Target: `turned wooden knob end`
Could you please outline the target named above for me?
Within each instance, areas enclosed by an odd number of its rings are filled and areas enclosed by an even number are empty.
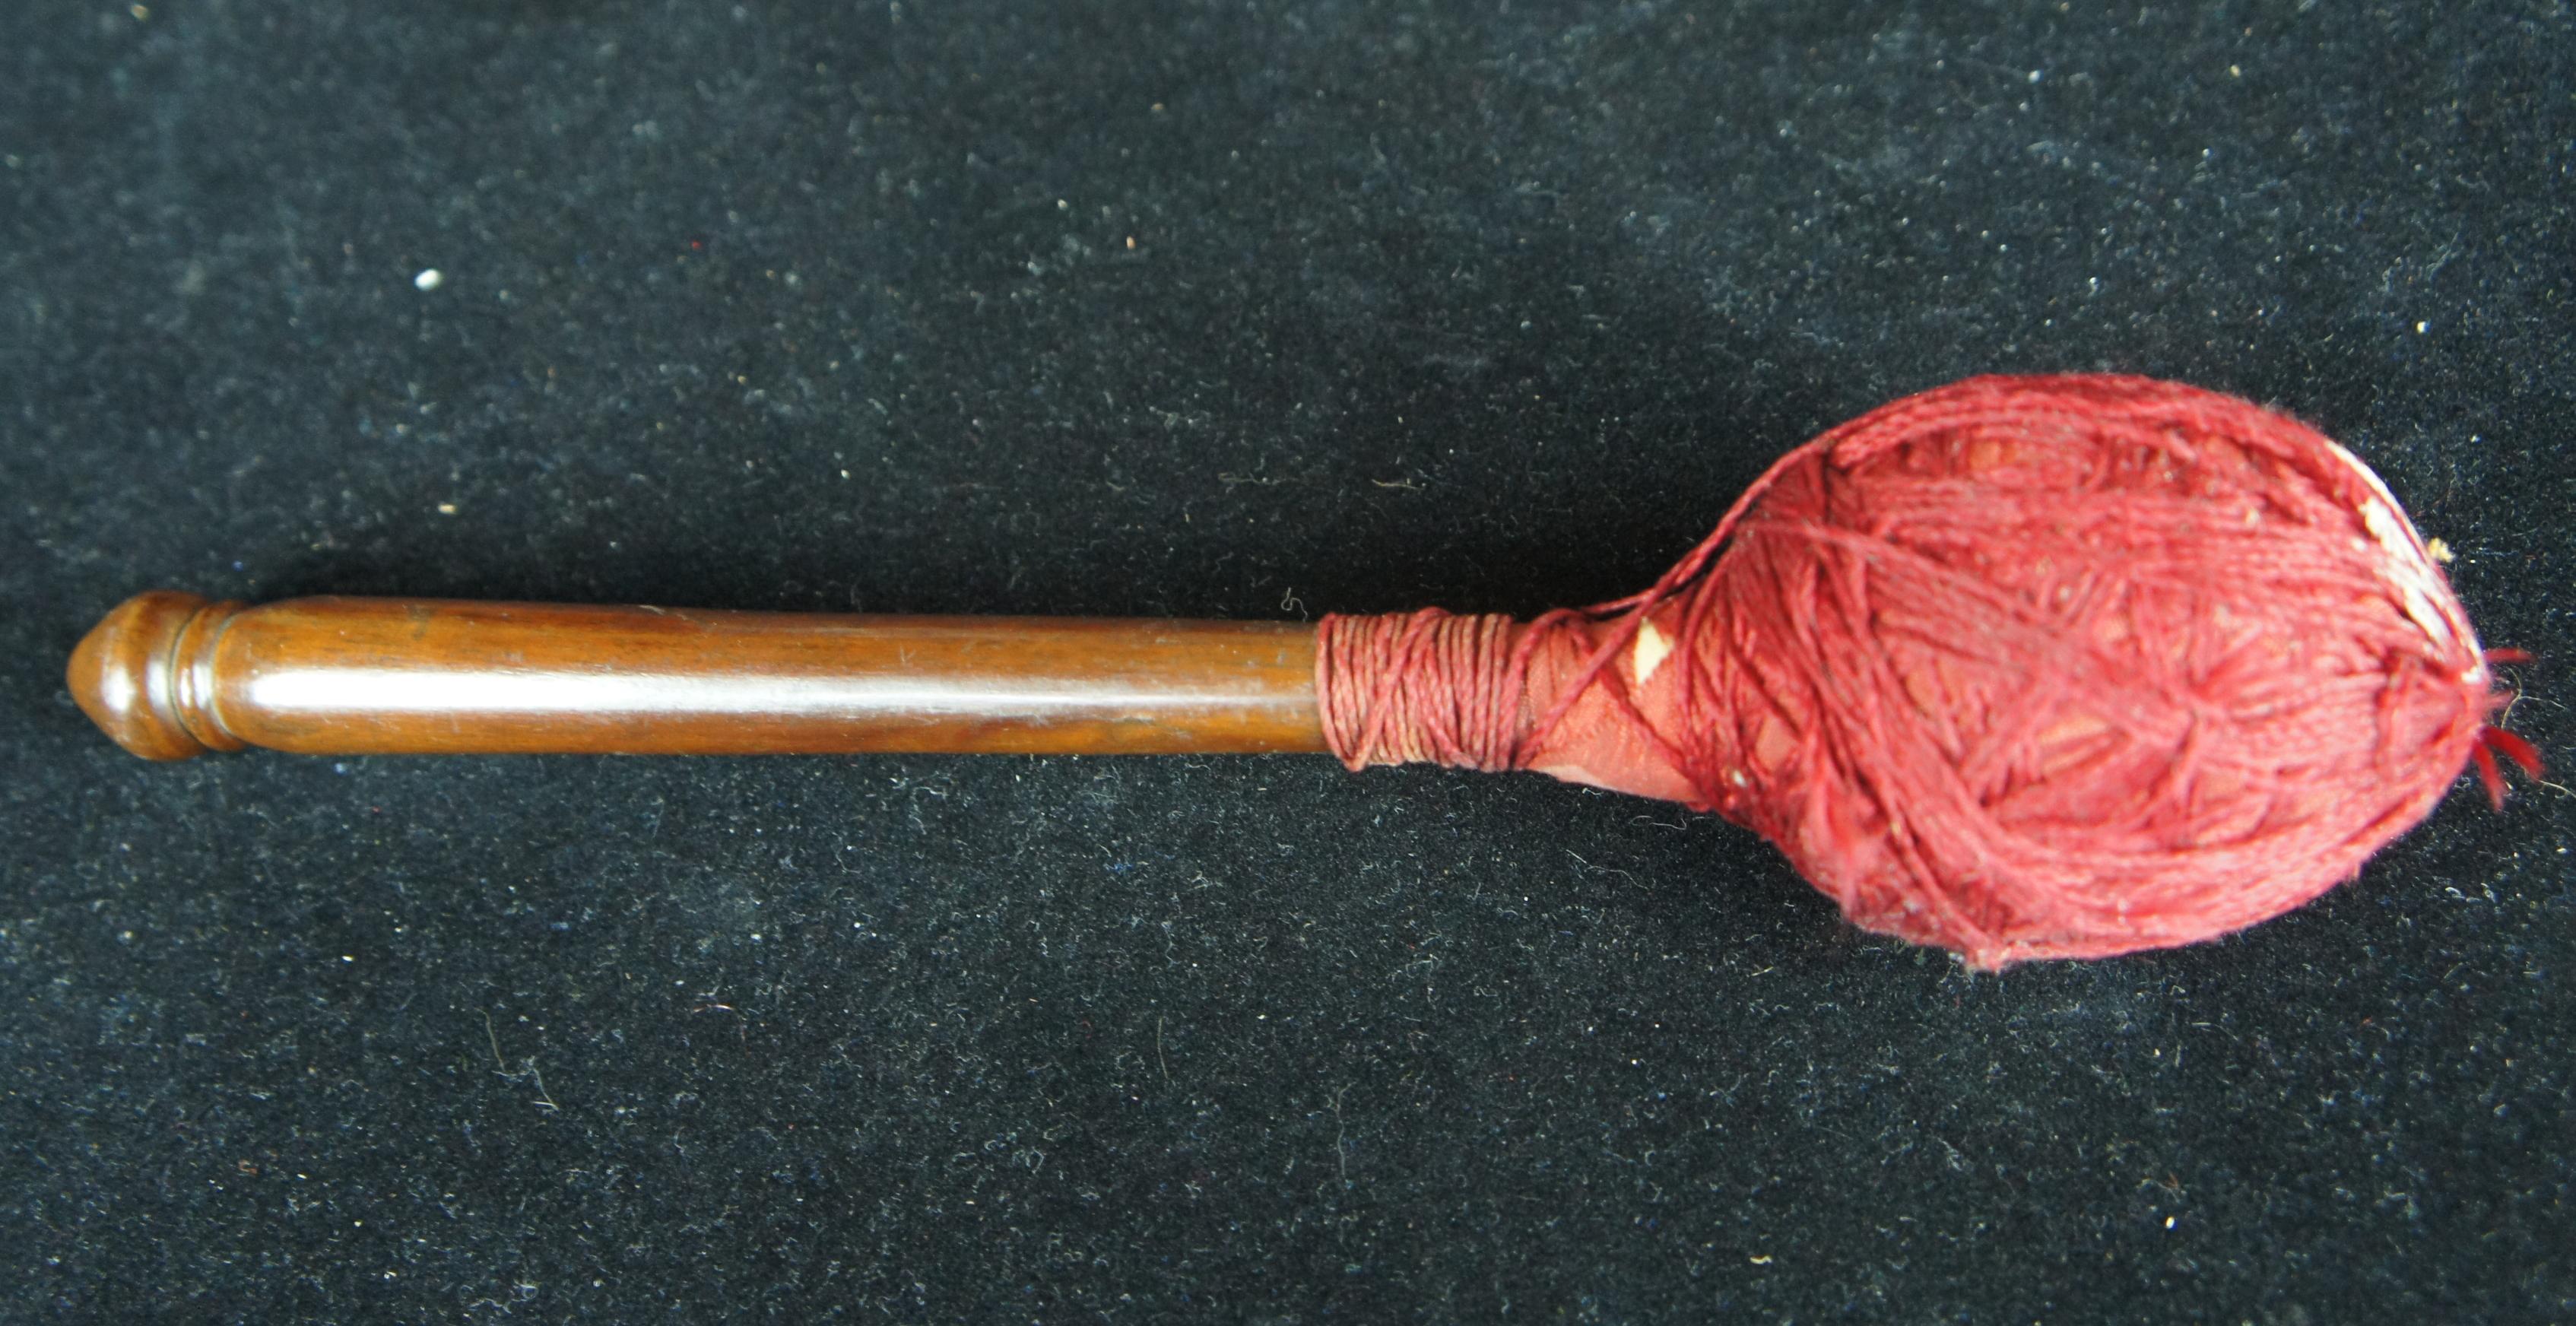
[[[150,591],[131,598],[109,613],[76,647],[67,670],[67,683],[75,701],[102,730],[126,750],[150,760],[175,761],[213,750],[238,750],[242,743],[226,734],[210,712],[213,645],[224,621],[243,606],[237,602],[211,603],[200,596],[170,591]]]

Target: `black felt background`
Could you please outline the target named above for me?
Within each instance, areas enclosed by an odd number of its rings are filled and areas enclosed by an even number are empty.
[[[912,1320],[2551,1321],[2576,1312],[2569,798],[2529,787],[2502,818],[2465,790],[2352,884],[2297,915],[2199,950],[1988,977],[1847,928],[1764,847],[1717,821],[1529,779],[1340,769],[1321,759],[216,759],[152,768],[110,749],[62,693],[61,659],[100,612],[146,586],[255,599],[327,591],[821,609],[1266,616],[1416,605],[1523,611],[1637,588],[1779,450],[1888,398],[1978,371],[2114,368],[2193,380],[2285,406],[2354,446],[2460,558],[2453,575],[2489,640],[2540,654],[2512,720],[2560,767],[2576,762],[2558,666],[2573,655],[2571,199],[2576,23],[2559,4],[1144,5],[479,0],[441,5],[11,0],[0,24],[0,1302],[11,1319],[692,1320],[721,1315]]]

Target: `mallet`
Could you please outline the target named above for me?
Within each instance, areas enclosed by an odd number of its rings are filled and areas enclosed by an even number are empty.
[[[1976,378],[1883,407],[1786,455],[1739,500],[1709,537],[1642,594],[1526,621],[1425,611],[1314,624],[816,615],[321,597],[253,606],[154,591],[120,605],[78,645],[68,679],[79,704],[128,751],[164,761],[252,745],[306,754],[1019,752],[1030,753],[1331,752],[1352,767],[1423,760],[1487,770],[1524,769],[1720,812],[1764,834],[1860,926],[1950,948],[1979,968],[2192,943],[2274,916],[2324,891],[2429,812],[2472,760],[2500,802],[2497,750],[2537,775],[2536,753],[2486,720],[2499,703],[2490,662],[2428,548],[2383,484],[2353,455],[2302,424],[2228,396],[2134,377]]]

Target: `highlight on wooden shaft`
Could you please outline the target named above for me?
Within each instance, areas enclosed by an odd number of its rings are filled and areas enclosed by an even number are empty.
[[[1312,628],[1296,623],[837,615],[329,597],[246,605],[157,590],[136,596],[109,613],[75,649],[66,678],[78,705],[125,750],[156,761],[253,746],[307,754],[537,753],[798,754],[885,752],[1153,754],[1321,751]]]

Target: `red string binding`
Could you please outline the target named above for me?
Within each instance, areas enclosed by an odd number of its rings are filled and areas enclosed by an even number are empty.
[[[1977,378],[1882,407],[1784,456],[1732,506],[1709,536],[1641,594],[1524,623],[1439,612],[1324,619],[1318,631],[1318,683],[1327,740],[1350,767],[1423,760],[1488,770],[1522,768],[1721,811],[1763,833],[1861,926],[1951,948],[1980,969],[2036,958],[2100,956],[2208,939],[2288,910],[2355,872],[2368,855],[2422,818],[2472,760],[2500,804],[2498,752],[2537,777],[2538,753],[2485,721],[2501,701],[2473,630],[2422,541],[2379,479],[2344,449],[2298,422],[2230,397],[2145,378],[2082,376]]]

